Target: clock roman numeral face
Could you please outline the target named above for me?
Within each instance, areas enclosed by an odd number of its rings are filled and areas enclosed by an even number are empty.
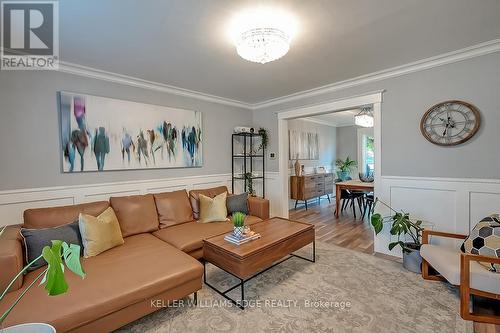
[[[447,146],[456,145],[464,142],[471,138],[478,130],[480,123],[480,115],[477,109],[473,106],[467,103],[458,101],[447,101],[434,106],[426,112],[421,121],[421,132],[429,141],[438,145]]]

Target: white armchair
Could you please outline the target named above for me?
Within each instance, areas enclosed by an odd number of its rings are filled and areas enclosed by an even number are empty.
[[[500,300],[500,273],[491,272],[478,262],[487,262],[500,264],[500,258],[489,257],[471,254],[463,253],[458,249],[450,249],[446,247],[435,245],[429,243],[429,236],[442,237],[460,239],[466,239],[466,235],[455,234],[429,230],[424,230],[422,236],[422,246],[420,251],[422,258],[422,278],[429,280],[446,280],[450,283],[460,287],[460,314],[463,319],[496,324],[500,324],[500,317],[493,315],[482,315],[471,312],[470,299],[471,295],[475,295],[493,299]],[[431,268],[438,272],[438,274],[431,273]]]

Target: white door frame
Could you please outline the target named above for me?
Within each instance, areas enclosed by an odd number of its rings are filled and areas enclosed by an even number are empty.
[[[384,90],[371,92],[365,94],[353,96],[319,104],[310,105],[292,109],[284,110],[277,113],[278,123],[279,151],[278,149],[279,171],[278,181],[280,188],[281,208],[281,212],[280,216],[288,218],[289,214],[288,195],[289,197],[288,164],[289,164],[288,157],[289,146],[288,137],[288,120],[296,118],[311,116],[351,109],[358,108],[362,106],[372,104],[374,116],[375,162],[375,192],[380,187],[381,177],[381,111],[382,97]]]

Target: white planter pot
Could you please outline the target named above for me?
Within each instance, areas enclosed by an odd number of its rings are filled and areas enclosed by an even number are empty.
[[[56,331],[54,327],[48,324],[42,323],[27,323],[25,324],[21,324],[9,327],[2,329],[0,329],[0,333],[56,333]]]

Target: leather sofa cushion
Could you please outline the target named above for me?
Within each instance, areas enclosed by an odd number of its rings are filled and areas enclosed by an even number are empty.
[[[68,224],[73,222],[78,219],[79,214],[82,213],[96,216],[100,214],[109,207],[109,201],[101,201],[96,202],[67,206],[44,208],[29,209],[24,211],[24,223],[23,227],[29,229],[49,228]]]
[[[66,332],[148,298],[182,285],[190,281],[202,278],[203,266],[195,259],[162,241],[150,234],[141,234],[126,238],[124,245],[112,249],[92,258],[82,259],[82,264],[87,276],[83,279],[71,273],[65,275],[68,281],[69,289],[66,294],[55,297],[48,297],[44,288],[36,286],[30,290],[29,297],[20,302],[7,318],[6,325],[24,322],[44,322],[54,325],[59,332]],[[0,305],[1,314],[25,288],[8,293]],[[24,288],[28,285],[44,268],[26,274]]]
[[[191,190],[189,193],[189,197],[192,208],[193,214],[194,219],[199,219],[200,208],[199,201],[199,194],[202,194],[208,197],[213,198],[216,196],[225,192],[229,193],[227,187],[225,186],[219,186],[219,187],[197,190]]]
[[[89,258],[97,255],[105,251],[120,245],[124,244],[119,223],[111,206],[107,210],[96,217],[85,214],[80,214],[78,223],[84,250],[84,257]]]
[[[218,235],[229,232],[234,228],[231,222],[221,222],[201,223],[194,221],[190,222],[173,226],[154,232],[153,235],[164,241],[185,252],[188,253],[201,249],[203,245],[203,239],[209,238]],[[254,216],[247,216],[245,223],[246,225],[250,225],[263,220]]]
[[[188,222],[193,220],[193,214],[191,205],[189,201],[188,194],[186,190],[177,191],[154,194],[157,212],[159,217],[160,228],[163,228],[177,224]]]
[[[119,222],[123,237],[126,237],[137,234],[150,232],[158,230],[159,224],[154,198],[152,194],[145,195],[139,195],[120,197],[111,197],[110,200],[111,205],[114,210]]]

